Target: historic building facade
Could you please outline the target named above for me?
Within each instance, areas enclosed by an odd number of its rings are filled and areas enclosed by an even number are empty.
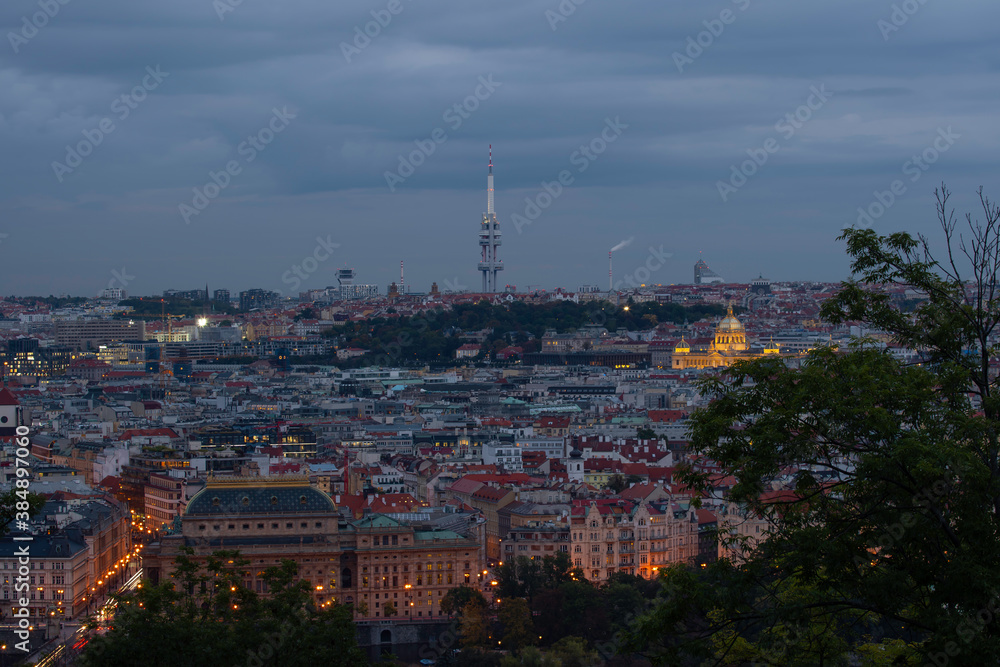
[[[738,361],[755,359],[764,356],[779,354],[780,350],[772,343],[766,346],[761,353],[749,352],[744,325],[734,316],[731,305],[725,317],[717,325],[713,340],[708,347],[692,348],[683,337],[674,350],[671,366],[675,370],[706,368],[727,367]]]
[[[373,619],[391,616],[422,618],[441,616],[440,603],[448,589],[477,580],[480,544],[457,533],[398,521],[385,515],[371,514],[357,521],[342,516],[331,497],[309,485],[308,478],[287,476],[274,479],[256,477],[213,480],[190,500],[181,520],[181,533],[165,537],[146,554],[144,564],[153,582],[168,579],[174,568],[174,560],[185,546],[194,549],[194,557],[203,559],[219,550],[236,550],[250,562],[245,583],[252,591],[267,593],[264,570],[290,559],[298,565],[298,576],[309,583],[318,606],[330,603],[353,604],[358,619]]]

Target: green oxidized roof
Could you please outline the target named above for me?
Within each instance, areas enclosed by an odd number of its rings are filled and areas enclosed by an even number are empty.
[[[262,483],[258,485],[209,485],[194,496],[188,504],[185,514],[189,516],[229,516],[272,513],[277,514],[327,512],[337,512],[336,505],[328,495],[306,484],[296,485]]]

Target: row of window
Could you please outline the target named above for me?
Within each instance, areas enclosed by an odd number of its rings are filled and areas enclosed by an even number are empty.
[[[30,590],[29,595],[30,600],[46,600],[46,592],[44,588],[40,590]],[[64,591],[60,590],[52,591],[50,590],[48,594],[50,599],[58,601],[65,600]],[[10,589],[3,589],[3,600],[10,600]]]
[[[50,583],[54,585],[63,585],[65,582],[65,577],[62,575],[52,575]],[[4,585],[10,585],[11,579],[14,575],[3,575],[3,581]],[[37,583],[41,585],[45,584],[45,574],[41,574],[37,576]],[[28,575],[29,583],[33,587],[36,583],[36,579],[35,575]]]
[[[294,523],[292,522],[285,522],[285,529],[294,529]],[[256,523],[256,530],[263,530],[265,527],[265,523]],[[207,530],[207,524],[198,524],[198,531]],[[308,529],[308,522],[300,522],[299,527],[302,529]],[[252,524],[248,523],[243,523],[241,527],[244,530],[249,530]],[[236,529],[236,524],[229,523],[226,528],[231,531]],[[271,530],[279,529],[279,523],[271,522]],[[216,531],[222,530],[220,524],[213,524],[212,528]],[[322,528],[323,523],[318,521],[314,525],[315,528]]]

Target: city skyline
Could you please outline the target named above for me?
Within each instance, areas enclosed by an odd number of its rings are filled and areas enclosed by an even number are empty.
[[[133,276],[125,289],[144,294],[208,283],[235,290],[256,287],[294,293],[282,277],[309,257],[326,256],[295,291],[333,286],[336,267],[353,266],[362,282],[388,286],[405,260],[408,284],[477,286],[481,279],[472,262],[482,205],[483,154],[491,143],[497,151],[496,213],[505,237],[499,287],[604,285],[605,252],[624,238],[636,239],[613,258],[624,276],[644,265],[652,247],[673,255],[650,279],[663,284],[686,282],[699,251],[728,282],[752,279],[838,281],[850,273],[837,235],[867,210],[877,231],[934,232],[933,187],[947,181],[959,209],[970,209],[980,184],[989,192],[998,172],[991,159],[1000,139],[992,119],[993,69],[989,56],[991,3],[915,4],[912,12],[857,1],[831,7],[765,6],[749,0],[655,8],[530,1],[472,11],[454,2],[343,7],[303,0],[276,7],[188,1],[153,10],[115,1],[98,7],[66,4],[39,27],[31,25],[38,5],[24,2],[0,10],[10,30],[0,61],[9,94],[0,105],[0,132],[10,149],[1,157],[0,235],[7,294],[98,294],[117,274]]]

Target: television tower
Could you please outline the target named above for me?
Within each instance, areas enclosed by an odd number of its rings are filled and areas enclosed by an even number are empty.
[[[481,248],[481,260],[478,265],[478,270],[483,274],[482,292],[487,293],[496,293],[497,272],[503,270],[503,262],[497,259],[498,248],[501,244],[501,234],[494,209],[494,192],[492,156],[492,148],[490,144],[489,157],[489,166],[487,188],[487,212],[483,214],[479,239],[479,244]]]

